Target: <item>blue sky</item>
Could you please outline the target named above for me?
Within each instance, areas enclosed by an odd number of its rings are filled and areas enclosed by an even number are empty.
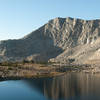
[[[0,40],[19,38],[20,38],[43,25],[44,24],[48,22],[48,20],[52,19],[56,17],[70,17],[86,19],[100,19],[100,0],[0,0]]]

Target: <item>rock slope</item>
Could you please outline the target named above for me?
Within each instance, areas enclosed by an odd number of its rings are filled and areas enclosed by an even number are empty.
[[[35,31],[32,32],[26,36],[20,39],[16,40],[9,40],[1,41],[0,44],[0,61],[21,61],[24,59],[36,61],[48,61],[66,63],[75,63],[79,64],[88,63],[95,63],[100,60],[100,20],[86,20],[71,18],[70,17],[66,18],[59,18],[59,17],[49,21],[49,22],[41,27]]]

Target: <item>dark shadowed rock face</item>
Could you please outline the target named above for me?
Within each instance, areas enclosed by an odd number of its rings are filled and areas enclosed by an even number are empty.
[[[96,60],[100,58],[99,54],[100,50],[99,51],[100,45],[99,47],[100,41],[100,20],[86,20],[76,19],[68,17],[69,18],[56,18],[52,20],[51,20],[46,24],[35,31],[29,34],[23,38],[17,40],[13,40],[1,41],[0,44],[0,61],[20,61],[24,59],[39,61],[47,61],[62,62],[66,63],[68,60],[69,59],[74,59],[76,60],[72,60],[76,63],[86,63],[92,60]]]

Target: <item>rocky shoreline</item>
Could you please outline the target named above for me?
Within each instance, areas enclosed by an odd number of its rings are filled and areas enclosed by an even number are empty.
[[[18,79],[23,78],[31,78],[46,77],[50,77],[57,76],[63,74],[63,72],[59,72],[57,71],[58,67],[56,69],[55,66],[48,65],[42,64],[30,64],[32,63],[28,64],[30,63],[22,64],[20,63],[16,65],[14,64],[3,66],[5,65],[0,65],[0,78],[6,79],[4,78],[11,78],[9,79],[13,78],[17,79],[18,77]]]
[[[0,68],[0,79],[16,79],[29,78],[33,78],[48,77],[52,77],[62,75],[68,72],[79,72],[90,73],[94,74],[96,73],[100,73],[100,67],[97,65],[76,65],[60,64],[35,64],[29,63],[21,64],[23,63],[18,63],[16,64],[14,63],[9,65],[5,64],[7,65],[2,65],[1,63]]]

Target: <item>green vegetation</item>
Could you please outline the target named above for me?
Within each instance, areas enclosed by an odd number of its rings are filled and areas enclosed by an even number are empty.
[[[13,70],[13,67],[8,67],[8,70]]]
[[[76,60],[72,58],[73,59],[68,59],[69,64],[70,63],[72,63]]]
[[[34,64],[41,64],[45,65],[52,64],[52,62],[44,61],[36,61],[30,60],[32,61],[24,60],[22,62],[23,64],[27,63]]]
[[[39,62],[41,61],[36,62],[32,60],[32,61],[23,60],[22,62],[1,62],[0,65],[1,66],[14,67],[19,67],[20,65],[31,64],[39,64],[47,66],[45,65],[51,65],[53,63],[49,62],[41,62],[43,61]]]
[[[25,60],[25,58],[22,62],[23,64],[28,63],[34,63],[32,64],[36,63],[36,62],[32,60],[28,61],[30,60]]]
[[[2,62],[1,64],[0,62],[0,66],[10,66],[17,67],[18,66],[18,62],[13,62],[15,63],[11,62]]]

